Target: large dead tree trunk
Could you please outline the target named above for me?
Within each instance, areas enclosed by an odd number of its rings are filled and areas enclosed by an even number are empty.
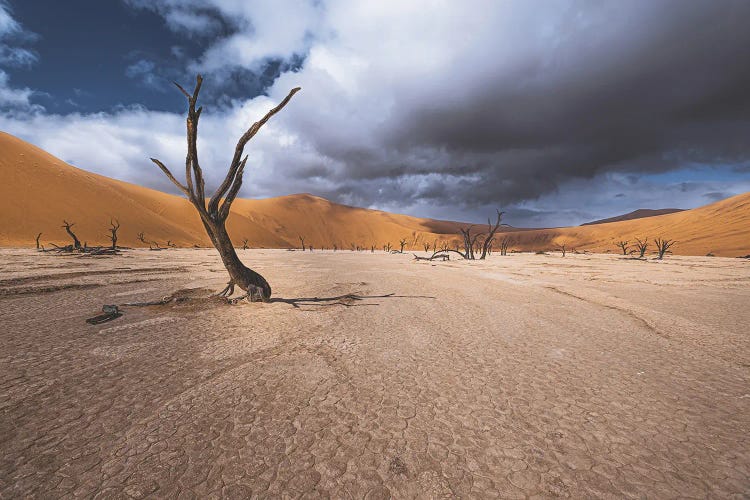
[[[74,223],[68,223],[65,219],[64,221],[64,225],[62,226],[73,240],[74,240],[74,248],[77,250],[82,248],[81,245],[80,241],[74,233],[72,232],[71,227],[75,225]]]
[[[269,301],[271,294],[271,287],[260,274],[245,266],[238,257],[226,229],[226,223],[232,204],[241,189],[244,170],[248,157],[243,155],[245,146],[268,120],[282,109],[301,88],[293,88],[279,105],[273,108],[260,120],[252,125],[238,140],[226,177],[206,205],[205,186],[202,170],[199,164],[197,147],[198,123],[203,107],[195,108],[202,83],[202,77],[198,74],[192,95],[176,82],[177,87],[188,100],[188,111],[186,125],[187,140],[186,173],[186,185],[181,184],[163,163],[156,158],[151,159],[162,171],[187,197],[198,213],[209,237],[217,250],[230,277],[227,286],[218,296],[230,297],[236,285],[246,291],[248,299],[252,301]]]

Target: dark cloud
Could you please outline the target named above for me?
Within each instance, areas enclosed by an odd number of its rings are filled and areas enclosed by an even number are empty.
[[[481,174],[482,181],[466,190],[451,189],[449,201],[481,204],[493,201],[503,204],[531,199],[550,192],[571,178],[589,178],[609,171],[660,172],[693,162],[729,163],[750,157],[750,64],[744,63],[750,50],[750,32],[745,23],[750,17],[750,1],[662,1],[658,2],[624,2],[618,5],[628,11],[626,20],[607,17],[618,9],[606,9],[602,17],[588,11],[594,24],[560,26],[567,31],[565,40],[548,50],[547,59],[502,72],[488,71],[485,80],[462,81],[462,76],[476,71],[458,64],[446,82],[432,83],[440,88],[453,87],[457,95],[449,99],[430,99],[411,107],[398,117],[399,126],[385,135],[385,146],[408,153],[414,148],[445,148],[451,154],[448,162],[434,167],[438,172]],[[359,163],[358,170],[384,175],[383,167]],[[606,30],[614,30],[614,36],[598,44]],[[418,167],[404,167],[404,175],[420,171]],[[492,65],[492,48],[488,46],[486,65]],[[602,5],[586,3],[586,7],[596,11]]]

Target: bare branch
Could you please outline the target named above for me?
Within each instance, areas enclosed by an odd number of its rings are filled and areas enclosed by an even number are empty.
[[[208,211],[210,215],[217,211],[220,199],[225,196],[235,178],[237,171],[240,167],[241,160],[245,146],[249,140],[253,138],[264,124],[267,123],[270,118],[281,110],[301,88],[296,86],[289,93],[278,105],[271,110],[260,120],[252,125],[240,138],[236,146],[234,155],[227,175],[222,183],[211,198],[208,205]]]
[[[188,196],[192,202],[192,196],[187,187],[183,185],[176,179],[165,165],[159,160],[154,158],[150,158],[152,162],[156,164],[163,172],[168,178],[171,181],[187,196]]]

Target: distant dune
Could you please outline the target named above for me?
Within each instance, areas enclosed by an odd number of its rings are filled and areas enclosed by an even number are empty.
[[[0,214],[0,246],[33,246],[37,233],[42,232],[41,243],[68,244],[69,240],[61,225],[63,219],[76,223],[74,229],[81,240],[91,245],[105,244],[110,218],[115,217],[121,222],[120,244],[127,246],[145,246],[136,237],[142,231],[147,239],[163,245],[168,239],[180,246],[211,246],[195,211],[183,198],[80,170],[16,137],[0,132]],[[422,243],[437,240],[454,242],[461,223],[420,218],[341,205],[307,193],[260,200],[236,199],[228,223],[229,231],[238,247],[246,237],[251,247],[284,248],[299,246],[299,235],[316,248],[329,247],[350,248],[352,244],[368,248],[374,244],[379,250],[388,241],[396,248],[400,239],[408,239],[408,249],[422,250]],[[574,227],[531,230],[509,228],[505,234],[515,240],[510,249],[527,251],[548,250],[563,242],[570,248],[600,252],[617,251],[614,245],[617,240],[660,236],[678,240],[673,250],[677,254],[736,256],[750,253],[750,192],[706,206],[680,212],[630,220]]]
[[[663,209],[640,209],[621,215],[589,222],[582,224],[583,226],[631,220],[668,214],[683,211],[685,209],[671,208],[665,208]]]

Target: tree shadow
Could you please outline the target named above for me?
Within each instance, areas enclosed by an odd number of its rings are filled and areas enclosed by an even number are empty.
[[[296,308],[303,306],[316,306],[320,307],[337,306],[351,307],[364,306],[377,306],[381,304],[377,303],[362,303],[362,301],[369,299],[408,298],[419,298],[434,299],[437,297],[427,296],[394,295],[395,293],[380,295],[368,295],[350,294],[328,297],[314,297],[292,298],[286,298],[276,297],[269,300],[270,303],[284,303],[289,304]]]

